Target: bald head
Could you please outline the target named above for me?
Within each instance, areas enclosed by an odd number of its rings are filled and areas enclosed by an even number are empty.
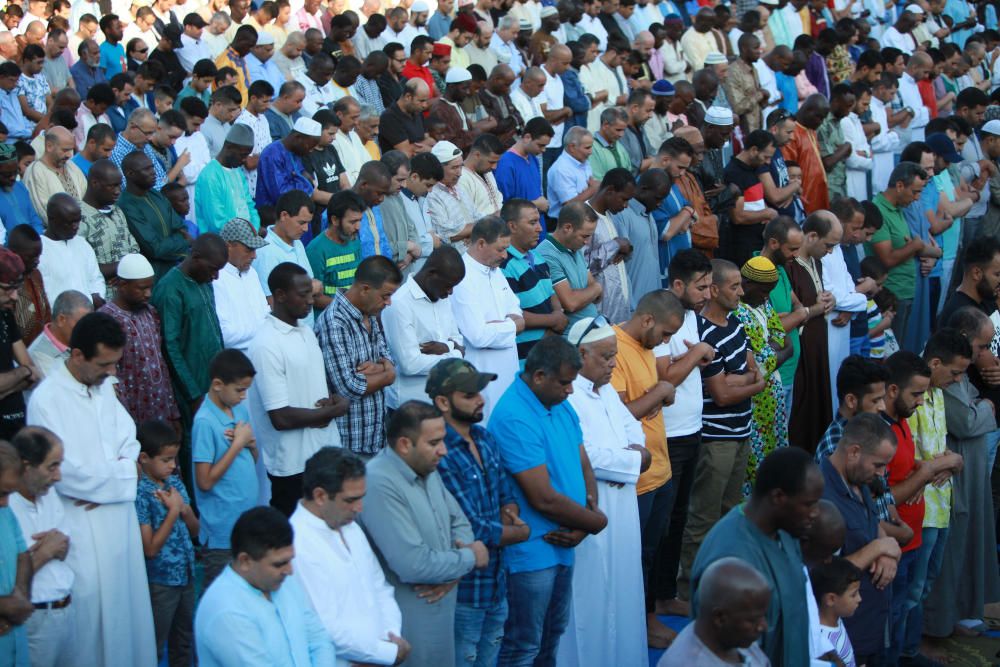
[[[761,574],[745,561],[734,557],[727,557],[714,562],[702,574],[698,588],[699,617],[712,614],[718,611],[734,611],[745,606],[748,598],[764,594],[770,597],[770,586]]]
[[[829,500],[823,499],[817,504],[818,514],[808,530],[800,539],[804,562],[811,566],[828,561],[836,551],[842,547],[844,543],[846,528],[842,514],[836,506]]]
[[[699,129],[693,126],[686,125],[678,128],[674,131],[674,136],[681,138],[689,142],[691,145],[696,147],[704,144],[704,139]]]

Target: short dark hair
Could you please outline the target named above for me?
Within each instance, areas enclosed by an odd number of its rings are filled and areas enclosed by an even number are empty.
[[[531,348],[525,361],[524,371],[529,377],[540,371],[547,376],[558,375],[564,366],[569,366],[578,372],[582,365],[582,359],[577,349],[561,336],[549,336],[543,338]]]
[[[868,256],[861,260],[860,266],[861,272],[863,277],[871,278],[876,280],[887,275],[888,271],[882,261],[877,256]]]
[[[1000,252],[1000,241],[995,236],[989,235],[982,235],[966,247],[962,257],[965,272],[969,272],[973,267],[982,269],[991,263],[996,255]]]
[[[857,60],[857,68],[867,67],[871,69],[884,64],[883,58],[880,52],[875,50],[862,51]]]
[[[126,335],[121,325],[112,316],[102,312],[91,312],[81,318],[74,327],[70,337],[70,348],[80,350],[87,361],[94,358],[98,352],[98,345],[117,350],[123,349],[127,343]]]
[[[272,294],[279,290],[289,290],[292,288],[295,278],[302,275],[309,276],[308,272],[299,265],[292,262],[283,262],[274,267],[267,278],[268,287]]]
[[[312,119],[319,123],[323,129],[331,127],[339,127],[339,121],[334,112],[327,108],[324,107],[319,109],[313,114]]]
[[[640,298],[635,309],[635,315],[651,315],[656,322],[665,322],[668,318],[675,317],[683,320],[685,311],[684,306],[672,291],[661,289],[657,289],[646,293]]]
[[[238,518],[233,527],[230,540],[233,559],[245,552],[253,561],[261,560],[269,551],[293,546],[293,529],[286,516],[276,509],[268,506],[259,506],[246,511]]]
[[[98,104],[105,104],[109,106],[115,105],[115,95],[111,85],[105,82],[101,82],[91,86],[86,95],[86,99]]]
[[[672,283],[675,279],[687,284],[702,276],[712,272],[711,260],[702,252],[694,248],[687,248],[676,253],[670,261],[668,268],[668,280]]]
[[[201,99],[190,95],[179,102],[180,110],[188,116],[205,119],[208,115],[208,111],[207,107]]]
[[[931,371],[924,359],[912,352],[901,350],[891,355],[886,361],[885,365],[889,376],[888,383],[900,387],[907,387],[914,376],[930,377]]]
[[[596,214],[590,206],[582,202],[568,202],[561,207],[557,220],[557,229],[565,225],[569,225],[574,229],[580,229],[583,225],[589,221],[597,221]]]
[[[411,173],[415,173],[422,179],[432,179],[439,182],[444,176],[443,166],[438,158],[429,152],[417,153],[410,161],[410,165]]]
[[[955,358],[972,359],[973,351],[969,340],[956,328],[944,327],[932,334],[926,344],[922,354],[923,359],[927,361],[936,358],[947,364],[952,362]]]
[[[29,44],[24,47],[22,54],[22,62],[26,60],[32,60],[45,57],[45,51],[39,44]]]
[[[693,157],[695,152],[693,146],[686,140],[681,137],[674,136],[664,141],[661,145],[658,151],[659,154],[675,157],[684,154]]]
[[[789,216],[777,216],[766,224],[763,233],[764,242],[774,239],[780,244],[787,242],[789,235],[791,231],[802,231],[801,227],[794,219]]]
[[[403,281],[402,273],[396,264],[390,259],[380,255],[374,255],[361,261],[357,268],[355,276],[355,284],[365,284],[376,289],[380,288],[386,283],[398,285]]]
[[[212,60],[206,59],[201,59],[194,64],[192,72],[192,76],[196,78],[206,77],[210,76],[214,78],[218,71],[218,68]]]
[[[389,420],[386,431],[388,444],[394,448],[399,440],[404,437],[414,442],[418,442],[423,422],[443,417],[441,411],[434,405],[425,401],[411,400],[400,405]]]
[[[489,133],[482,133],[471,143],[470,152],[477,152],[484,156],[493,155],[501,155],[504,151],[503,145],[496,135]]]
[[[836,447],[840,448],[856,444],[860,446],[863,452],[870,454],[876,451],[882,443],[888,441],[895,447],[897,442],[895,435],[888,423],[879,415],[871,413],[861,413],[853,417],[845,424],[842,436]]]
[[[361,458],[348,449],[339,447],[326,446],[322,448],[307,460],[303,474],[303,497],[307,500],[313,500],[315,489],[321,488],[332,498],[341,491],[343,484],[346,480],[362,478],[366,475],[365,463]]]
[[[864,214],[864,219],[863,228],[871,229],[878,231],[884,225],[884,219],[880,209],[871,200],[866,200],[860,203]]]
[[[411,40],[410,48],[411,52],[415,50],[422,50],[433,44],[433,40],[427,35],[418,35]],[[386,54],[392,56],[389,52]],[[388,46],[384,48],[388,48]]]
[[[834,556],[828,563],[822,563],[810,569],[809,578],[817,603],[821,604],[823,596],[828,594],[843,595],[853,583],[860,582],[862,574],[860,569],[846,558]]]
[[[955,101],[955,109],[968,108],[974,108],[980,106],[984,107],[989,106],[990,102],[989,96],[985,92],[978,88],[974,87],[968,87],[961,91],[958,95]]]
[[[530,208],[538,208],[530,201],[523,198],[513,197],[515,198],[506,199],[500,211],[500,216],[504,221],[508,223],[516,221],[520,219],[524,210]]]
[[[284,193],[278,198],[275,208],[275,213],[276,217],[282,213],[286,213],[290,215],[297,215],[304,206],[312,214],[315,210],[315,205],[310,196],[303,191],[295,188]]]
[[[543,117],[539,116],[528,120],[524,128],[523,133],[535,138],[546,136],[553,137],[555,133],[553,126]]]
[[[915,179],[928,180],[927,172],[917,164],[911,161],[901,161],[895,166],[890,175],[888,185],[889,189],[895,187],[898,183],[902,182],[904,186],[910,186]]]
[[[150,457],[158,456],[166,447],[175,446],[179,447],[182,439],[173,426],[163,420],[148,420],[138,426],[136,437],[140,444],[140,451]]]
[[[248,89],[248,98],[256,97],[259,98],[266,98],[269,100],[274,97],[275,90],[271,83],[263,79],[259,79],[251,83]]]
[[[751,132],[744,138],[744,150],[751,148],[756,148],[759,150],[764,150],[769,146],[774,145],[775,141],[773,134],[765,130],[758,129]]]
[[[478,220],[474,225],[469,238],[470,245],[475,243],[481,239],[490,244],[495,243],[500,237],[510,237],[510,230],[504,219],[499,216],[487,216]]]
[[[343,190],[332,195],[327,205],[327,211],[328,219],[334,219],[341,220],[348,211],[352,211],[363,214],[367,208],[367,204],[363,198],[355,192],[351,190]]]
[[[210,98],[210,105],[227,102],[238,105],[242,105],[243,101],[242,93],[233,85],[221,86],[213,92]]]
[[[210,362],[209,377],[213,380],[217,379],[226,384],[234,383],[245,379],[254,377],[256,373],[255,369],[251,361],[243,352],[237,349],[224,349],[216,354]]]
[[[759,467],[752,494],[754,498],[762,498],[776,490],[780,490],[788,496],[793,497],[803,492],[809,470],[816,467],[816,463],[808,452],[798,447],[785,447],[776,450],[763,459]]]
[[[911,162],[919,165],[921,159],[924,154],[934,154],[933,149],[926,143],[922,141],[913,141],[906,145],[900,155],[900,162]],[[894,182],[890,184],[895,185]]]
[[[104,15],[99,22],[99,26],[101,31],[106,33],[111,27],[114,22],[119,20],[119,16],[113,13],[109,13]]]
[[[161,114],[158,123],[160,126],[172,127],[186,132],[187,127],[187,123],[186,119],[182,113],[173,109],[168,109]]]
[[[635,186],[635,178],[630,170],[619,167],[608,170],[601,179],[600,190],[612,190],[616,192],[620,192],[625,191],[630,185]]]
[[[384,163],[389,169],[390,173],[393,177],[397,174],[400,168],[405,166],[408,171],[410,170],[410,158],[402,151],[393,149],[382,154],[380,161]]]
[[[837,372],[836,381],[837,399],[842,403],[848,394],[854,395],[860,399],[867,395],[872,385],[881,382],[888,382],[888,373],[884,366],[868,358],[857,355],[851,355],[845,358]]]
[[[13,437],[10,442],[17,451],[21,459],[29,466],[40,466],[51,451],[53,447],[59,440],[58,436],[47,428],[40,426],[27,426],[20,429]]]

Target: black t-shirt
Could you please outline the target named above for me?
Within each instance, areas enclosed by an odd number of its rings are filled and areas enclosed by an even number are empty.
[[[425,136],[425,129],[423,116],[419,114],[412,115],[404,113],[397,104],[393,104],[384,111],[380,119],[379,134],[379,144],[383,153],[393,149],[397,145],[406,141],[413,143],[421,142]]]
[[[25,402],[21,392],[15,392],[0,400],[0,438],[9,440],[19,429],[25,425]],[[12,345],[22,338],[21,332],[15,320],[13,312],[9,310],[1,310],[0,315],[0,372],[6,373],[15,369]]]
[[[750,437],[751,409],[751,400],[748,398],[738,403],[726,406],[717,406],[709,392],[705,380],[721,373],[744,374],[747,370],[747,352],[750,348],[743,326],[735,316],[728,315],[726,326],[719,326],[698,314],[697,321],[701,340],[711,345],[715,350],[715,356],[712,362],[701,369],[703,384],[703,421],[702,438],[707,441],[718,440],[741,440]]]
[[[318,189],[323,192],[335,193],[340,191],[339,175],[346,171],[333,144],[313,151],[304,159],[305,167],[315,175]]]
[[[945,327],[953,314],[962,308],[969,306],[975,307],[989,316],[996,310],[995,304],[990,301],[977,302],[963,292],[957,291],[947,299],[937,320],[935,328]],[[996,405],[1000,405],[1000,388],[987,383],[974,365],[970,365],[967,372],[970,381],[979,392],[981,397],[988,399]],[[996,424],[1000,427],[1000,415],[998,415]]]

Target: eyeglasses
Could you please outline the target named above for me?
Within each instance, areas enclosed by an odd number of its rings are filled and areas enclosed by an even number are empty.
[[[148,53],[148,48],[143,48],[139,49],[136,49],[135,52],[144,54]]]
[[[599,328],[610,325],[608,321],[603,315],[598,315],[597,317],[593,318],[591,322],[584,330],[574,343],[578,347],[590,332]]]

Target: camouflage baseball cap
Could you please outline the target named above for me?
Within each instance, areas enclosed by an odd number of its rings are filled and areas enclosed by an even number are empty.
[[[450,358],[441,361],[432,368],[428,376],[425,389],[429,397],[433,398],[440,395],[447,395],[457,391],[469,393],[477,393],[483,390],[488,383],[497,379],[497,374],[479,372],[473,365],[464,359]]]

